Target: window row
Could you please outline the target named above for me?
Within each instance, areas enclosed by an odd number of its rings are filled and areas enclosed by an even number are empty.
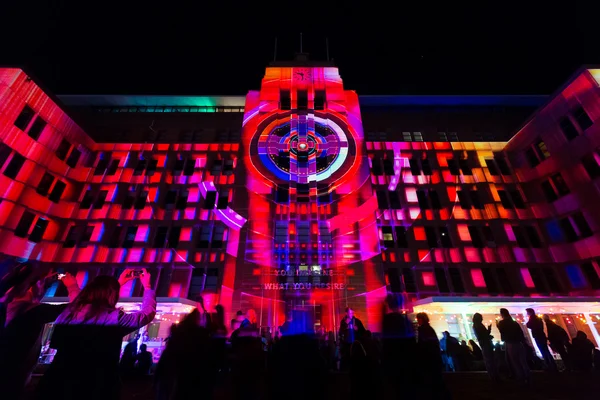
[[[505,267],[489,268],[471,268],[462,272],[460,268],[452,267],[447,268],[441,267],[436,267],[431,270],[418,271],[413,268],[407,267],[403,268],[387,268],[386,277],[391,291],[398,293],[404,292],[413,293],[424,291],[436,290],[440,293],[455,293],[460,294],[467,293],[464,279],[466,274],[470,275],[470,284],[477,289],[485,289],[491,295],[503,294],[512,296],[516,293],[513,283],[517,282],[517,276],[511,278]],[[562,293],[564,290],[560,284],[554,269],[543,267],[533,267],[529,268],[521,268],[520,273],[521,283],[525,289],[533,289],[539,294]],[[588,266],[587,270],[596,284],[600,281],[593,265],[591,270]],[[573,280],[571,285],[575,287]]]
[[[412,202],[417,201],[421,210],[439,210],[443,209],[445,204],[451,206],[455,204],[455,199],[448,198],[446,190],[438,190],[433,188],[416,190],[412,188],[407,188],[405,193],[407,201]],[[455,192],[458,199],[458,203],[462,209],[468,210],[473,209],[485,210],[485,204],[493,204],[494,200],[488,191],[480,190],[468,190],[463,188]],[[515,186],[508,186],[497,191],[502,206],[506,209],[525,209],[526,205],[525,201],[520,191]],[[403,209],[399,191],[377,190],[375,193],[377,200],[379,210],[394,209]]]
[[[138,242],[151,244],[150,248],[177,248],[182,240],[182,226],[158,226],[154,233],[153,239],[149,241],[148,234],[148,226],[144,226],[141,232],[139,225],[123,226],[119,225],[107,230],[110,232],[103,232],[105,244],[110,248],[132,248],[136,241],[136,237],[140,236]],[[194,230],[194,238],[188,236],[187,240],[192,240],[195,244],[195,248],[221,248],[227,239],[227,230],[225,226],[220,224],[215,224],[214,227],[206,225]],[[93,235],[95,229],[101,229],[91,225],[73,225],[69,230],[63,244],[63,248],[73,248],[75,247],[84,248],[88,246]]]
[[[125,164],[125,168],[133,168],[133,176],[139,176],[145,174],[147,176],[153,176],[157,169],[158,165],[158,160],[153,158],[151,155],[147,156],[137,153],[129,155]],[[120,158],[112,158],[109,153],[101,153],[98,161],[94,170],[94,175],[99,176],[104,175],[111,176],[115,175],[121,162]],[[181,157],[177,157],[171,164],[171,171],[173,176],[193,176],[197,163],[197,159]],[[230,159],[214,159],[210,168],[211,175],[215,176],[221,174],[228,176],[233,175],[234,165],[234,160]]]
[[[133,187],[126,191],[122,187],[113,193],[113,197],[110,201],[114,204],[120,204],[123,210],[135,209],[138,210],[144,209],[149,201],[149,191],[142,188]],[[156,202],[164,209],[173,209],[184,210],[188,205],[189,189],[182,188],[175,190],[167,190],[160,200]],[[216,208],[219,209],[228,209],[231,192],[228,188],[218,191],[207,191],[202,208],[209,210]],[[105,204],[110,191],[102,190],[87,189],[79,205],[79,209],[101,209]]]
[[[468,156],[463,154],[453,158],[447,158],[446,163],[451,174],[456,176],[463,175],[473,175],[472,168],[479,168],[480,164],[475,152],[467,152]],[[439,158],[436,165],[436,157],[429,157],[422,153],[422,155],[415,154],[414,157],[409,158],[409,165],[412,176],[428,175],[432,175],[434,170],[440,170],[440,162]],[[394,160],[391,156],[386,158],[376,157],[371,158],[371,171],[374,176],[380,176],[384,175],[391,176],[395,176],[394,164]],[[493,176],[505,175],[510,176],[512,172],[504,156],[497,154],[492,158],[486,158],[485,162],[489,172]]]

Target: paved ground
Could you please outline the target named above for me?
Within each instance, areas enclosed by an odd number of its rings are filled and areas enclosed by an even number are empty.
[[[530,388],[521,388],[510,380],[498,385],[492,385],[485,373],[449,373],[444,376],[454,400],[543,400],[600,400],[600,372],[585,374],[566,373],[554,374],[538,372],[533,374],[533,381]],[[349,389],[349,375],[339,373],[330,375],[326,399],[331,400],[348,400],[352,398]],[[123,389],[123,400],[154,400],[151,379],[144,381],[126,384]],[[231,398],[231,384],[222,384],[217,391],[215,400],[226,400]],[[388,392],[382,399],[392,399]],[[363,400],[374,400],[376,399],[362,396]],[[293,383],[293,377],[289,380]]]

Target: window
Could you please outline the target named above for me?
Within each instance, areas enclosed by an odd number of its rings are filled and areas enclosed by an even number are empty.
[[[166,239],[167,237],[168,228],[169,227],[159,226],[155,235],[153,244],[153,248],[164,248]]]
[[[558,197],[554,189],[549,180],[541,182],[541,188],[543,193],[545,197],[548,202],[553,202],[558,199]]]
[[[591,286],[591,288],[595,290],[600,289],[600,278],[596,269],[590,261],[585,263],[581,264],[581,269],[583,273],[589,282]]]
[[[12,157],[4,171],[4,175],[14,180],[18,174],[22,167],[25,161],[25,157],[16,152],[15,152]]]
[[[463,190],[459,190],[458,189],[457,194],[459,201],[459,203],[462,209],[471,209],[471,204],[469,200],[470,200],[467,192]]]
[[[393,209],[400,209],[402,208],[398,193],[395,191],[389,191],[387,192],[390,202],[390,208]]]
[[[107,190],[101,190],[98,194],[96,200],[93,205],[93,209],[100,209],[104,206],[108,192]]]
[[[595,152],[582,158],[582,164],[591,179],[593,179],[600,176],[600,165],[598,161],[599,155]]]
[[[520,191],[516,190],[511,190],[509,193],[515,207],[515,208],[520,209],[525,209],[525,203],[523,198],[521,195]]]
[[[206,209],[213,209],[215,208],[216,196],[217,192],[215,191],[208,191],[206,194],[204,203],[203,208]]]
[[[494,277],[492,269],[488,268],[482,268],[482,272],[485,283],[489,293],[492,295],[498,294],[498,286],[495,278]]]
[[[435,189],[431,189],[430,191],[429,189],[429,196],[433,210],[439,210],[442,208],[440,200],[438,193]]]
[[[430,248],[434,248],[439,247],[439,245],[434,227],[425,227],[425,231],[428,245]]]
[[[59,180],[57,180],[49,196],[49,199],[53,202],[58,203],[66,187],[65,183]]]
[[[158,160],[151,158],[148,161],[148,163],[146,171],[146,175],[149,176],[153,176],[156,171],[158,163]]]
[[[221,190],[219,193],[217,204],[217,209],[227,209],[229,201],[229,190],[227,189],[225,190]]]
[[[506,160],[502,155],[498,154],[499,155],[495,155],[494,159],[502,175],[511,175],[511,171]]]
[[[12,151],[10,147],[3,142],[0,142],[0,168],[1,170]]]
[[[424,190],[417,190],[416,193],[418,201],[419,206],[422,210],[429,209],[429,203],[428,203],[426,194]]]
[[[179,210],[184,210],[186,209],[188,200],[189,192],[188,190],[183,189],[180,193],[176,203],[175,208]]]
[[[174,204],[176,200],[177,195],[177,191],[175,190],[169,190],[166,195],[164,201],[165,208],[169,208],[165,206]]]
[[[71,226],[69,230],[66,238],[64,242],[62,247],[65,248],[74,248],[77,242],[77,240],[79,236],[78,227],[76,226]]]
[[[489,172],[492,176],[496,176],[500,175],[499,169],[494,160],[490,159],[485,159],[486,165],[488,168]]]
[[[451,291],[450,290],[446,276],[445,271],[443,268],[435,268],[434,271],[435,276],[437,283],[438,289],[440,293],[448,293]]]
[[[196,162],[196,160],[191,158],[187,158],[189,159],[186,159],[185,166],[183,170],[183,175],[186,176],[192,176],[194,173]]]
[[[234,160],[228,159],[226,159],[224,163],[224,165],[223,172],[225,176],[228,176],[233,175],[234,169]],[[195,160],[194,163],[195,165]]]
[[[460,171],[459,170],[457,161],[454,159],[447,159],[447,161],[448,167],[452,175],[460,175]]]
[[[574,139],[578,136],[578,132],[574,125],[568,116],[565,116],[567,117],[563,117],[559,122],[559,125],[565,137],[570,141]]]
[[[124,228],[123,226],[115,226],[113,230],[112,234],[109,239],[108,247],[111,248],[116,248],[120,247],[123,232]]]
[[[403,137],[403,141],[407,142],[411,142],[412,140],[412,136],[410,132],[402,132]]]
[[[372,159],[371,158],[372,164],[372,174],[376,176],[380,176],[383,175],[383,170],[381,166],[381,162],[380,158],[376,157]]]
[[[306,110],[308,107],[308,97],[307,90],[298,90],[297,93],[297,106],[298,110]]]
[[[425,175],[432,175],[432,169],[429,160],[430,159],[424,158],[422,159],[421,160],[422,170]]]
[[[94,228],[94,226],[87,225],[84,230],[79,242],[79,247],[87,247],[91,238],[93,234]]]
[[[413,132],[413,140],[418,142],[422,142],[423,140],[422,133],[420,132]]]
[[[147,160],[142,158],[143,159],[139,159],[135,167],[133,172],[133,176],[138,176],[142,175],[147,166],[148,162]]]
[[[468,226],[468,230],[472,241],[473,247],[478,248],[484,248],[485,246],[484,242],[477,227],[473,226]]]
[[[493,234],[492,229],[488,226],[483,226],[482,229],[483,235],[485,239],[487,248],[488,247],[494,248],[496,247],[496,243]]]
[[[570,191],[563,178],[561,174],[559,173],[554,175],[550,178],[551,180],[558,192],[558,194],[562,196],[570,193]]]
[[[180,237],[181,231],[181,227],[179,226],[175,226],[177,227],[171,227],[169,234],[167,243],[169,248],[177,248],[179,244]]]
[[[414,273],[412,269],[410,268],[402,268],[402,276],[404,284],[405,291],[409,293],[414,293],[418,290],[417,289]]]
[[[53,182],[55,178],[50,174],[49,173],[45,173],[42,178],[38,185],[37,184],[36,192],[43,196],[47,195]]]
[[[578,236],[569,218],[564,218],[560,220],[559,221],[559,225],[561,229],[563,232],[564,237],[566,238],[567,242],[574,242],[578,240]]]
[[[289,201],[289,189],[288,185],[278,185],[275,194],[275,201],[278,203],[288,203]]]
[[[408,248],[408,242],[406,234],[407,234],[406,229],[404,226],[397,226],[395,227],[397,246],[400,248]]]
[[[533,145],[533,148],[539,159],[542,160],[546,159],[550,157],[550,154],[544,141],[540,139]]]
[[[317,110],[324,110],[325,106],[326,94],[324,90],[315,90],[314,105],[314,109]]]
[[[458,163],[461,170],[464,175],[472,175],[472,170],[469,164],[470,164],[468,159],[464,158],[462,158],[458,160]]]
[[[447,227],[439,227],[440,240],[441,242],[442,247],[446,248],[450,248],[452,247],[452,243],[449,232]]]
[[[288,225],[289,225],[287,221],[276,221],[275,230],[275,243],[279,244],[283,244],[287,243],[288,239]]]
[[[506,191],[504,190],[498,190],[498,195],[499,195],[502,206],[506,209],[511,209],[513,208],[513,204],[512,204],[508,195]]]
[[[582,106],[580,106],[573,110],[572,114],[575,119],[580,127],[582,131],[584,131],[593,125],[593,122],[585,110]]]
[[[470,191],[469,192],[469,196],[472,204],[474,208],[479,209],[484,209],[484,205],[477,190],[472,190]]]
[[[77,163],[81,155],[81,152],[77,149],[73,149],[66,162],[67,165],[72,168],[76,168]]]
[[[385,175],[391,176],[395,175],[394,168],[394,164],[392,159],[384,159],[383,162],[383,166]]]
[[[48,221],[48,220],[42,218],[38,218],[30,236],[28,240],[35,243],[39,243],[42,239],[49,222]]]
[[[62,140],[55,153],[56,156],[61,160],[65,160],[67,156],[71,147],[71,145],[66,139],[62,139]]]
[[[507,273],[504,268],[498,268],[495,270],[496,274],[501,291],[505,294],[510,295],[514,294],[514,290],[513,289]]]
[[[110,161],[109,157],[104,153],[101,153],[100,158],[96,167],[94,171],[94,176],[98,176],[103,175],[106,171],[107,168]]]
[[[27,105],[25,105],[21,112],[15,121],[14,124],[16,127],[23,131],[25,131],[27,127],[33,118],[35,114],[35,113],[32,108]]]
[[[136,191],[134,190],[128,190],[123,201],[122,206],[122,210],[128,210],[132,208],[134,204],[136,197]]]
[[[144,209],[146,205],[148,197],[148,191],[146,190],[142,190],[136,200],[134,205],[134,209],[139,210]]]
[[[225,233],[225,226],[220,224],[218,224],[214,226],[213,235],[211,244],[211,248],[220,248],[224,245],[223,244]]]
[[[439,141],[447,142],[448,141],[448,137],[446,133],[447,132],[438,132],[438,137]]]
[[[123,243],[122,247],[125,248],[132,248],[135,241],[136,236],[138,228],[137,226],[129,226],[127,229],[125,237]]]
[[[581,212],[577,212],[571,216],[579,232],[579,236],[580,238],[584,238],[589,237],[593,235],[593,233],[585,218]]]
[[[173,173],[174,176],[178,176],[182,173],[185,163],[185,159],[178,159],[180,158],[176,159],[174,164]],[[215,174],[215,162],[213,162],[213,168],[211,172],[212,175],[216,175],[221,170],[219,169]]]
[[[18,224],[15,229],[14,235],[23,238],[27,237],[30,228],[33,223],[36,216],[32,213],[28,211],[24,211]]]
[[[522,227],[518,226],[512,226],[512,228],[518,247],[523,248],[528,248],[529,246],[524,233]]]
[[[80,209],[89,209],[91,206],[94,199],[93,193],[91,189],[88,189],[85,193],[85,194],[80,204]]]
[[[464,285],[460,271],[458,268],[449,268],[448,271],[453,288],[454,293],[464,293],[465,291]]]
[[[413,176],[417,176],[421,174],[421,168],[420,170],[419,160],[415,158],[411,158],[410,160],[409,158],[409,162],[411,173]]]
[[[37,140],[41,134],[41,133],[46,125],[46,121],[45,121],[40,117],[38,116],[27,133],[32,139]]]
[[[525,156],[531,168],[532,167],[533,168],[539,165],[540,161],[534,149],[532,148],[528,148],[525,152]]]
[[[106,172],[106,174],[109,176],[114,176],[119,166],[120,160],[118,159],[113,159],[110,164]]]
[[[211,175],[216,176],[214,175],[218,175],[221,173],[222,169],[223,160],[221,159],[216,159],[214,160],[213,161],[211,171]]]
[[[290,110],[291,108],[291,100],[290,91],[288,90],[280,90],[280,106],[281,110]]]
[[[525,226],[525,231],[529,239],[530,244],[531,242],[531,247],[536,248],[540,248],[542,247],[542,243],[539,235],[536,228],[532,226]]]
[[[386,195],[386,191],[382,190],[378,190],[377,192],[376,190],[376,195],[377,199],[378,207],[380,210],[384,210],[389,208],[389,205],[388,200]]]
[[[570,191],[560,173],[559,173],[552,176],[547,180],[541,183],[541,188],[548,202],[552,202],[565,195],[571,192]]]
[[[534,284],[534,286],[537,292],[542,294],[546,294],[548,293],[548,289],[545,281],[541,272],[539,268],[529,268],[530,275],[532,280]]]
[[[381,227],[382,233],[383,243],[385,247],[393,247],[394,245],[393,231],[391,226],[383,226]]]
[[[389,268],[386,272],[390,288],[390,291],[394,293],[398,293],[402,291],[400,277],[398,273],[398,269],[396,268]]]

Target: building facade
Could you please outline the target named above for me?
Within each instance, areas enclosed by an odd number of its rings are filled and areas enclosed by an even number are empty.
[[[334,331],[346,306],[351,306],[370,329],[378,332],[384,296],[390,292],[404,295],[411,310],[432,312],[436,329],[472,338],[468,324],[471,312],[479,311],[492,321],[501,305],[509,305],[518,318],[528,306],[552,315],[570,331],[584,330],[600,344],[596,324],[600,308],[592,297],[600,292],[600,214],[594,206],[598,199],[600,128],[600,72],[584,68],[554,96],[360,96],[345,88],[336,66],[302,60],[268,66],[260,88],[244,97],[160,96],[52,96],[20,69],[0,69],[0,252],[5,259],[30,259],[76,274],[81,285],[97,274],[118,275],[125,267],[149,269],[162,312],[152,334],[159,335],[193,306],[195,297],[202,294],[209,306],[222,303],[229,313],[254,307],[263,327],[277,327],[291,309],[308,311],[316,325]],[[121,289],[125,305],[133,308],[143,289],[134,283]],[[61,301],[65,291],[58,282],[48,290],[46,301]]]

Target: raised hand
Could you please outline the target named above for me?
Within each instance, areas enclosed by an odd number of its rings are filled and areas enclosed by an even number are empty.
[[[151,276],[144,267],[142,274],[139,275],[139,277],[140,281],[145,289],[151,289]]]
[[[118,279],[120,285],[122,286],[131,280],[134,279],[133,273],[133,269],[127,268],[121,273]]]
[[[63,284],[67,287],[70,287],[77,284],[76,278],[71,274],[69,273],[65,273],[65,275],[62,279]]]

